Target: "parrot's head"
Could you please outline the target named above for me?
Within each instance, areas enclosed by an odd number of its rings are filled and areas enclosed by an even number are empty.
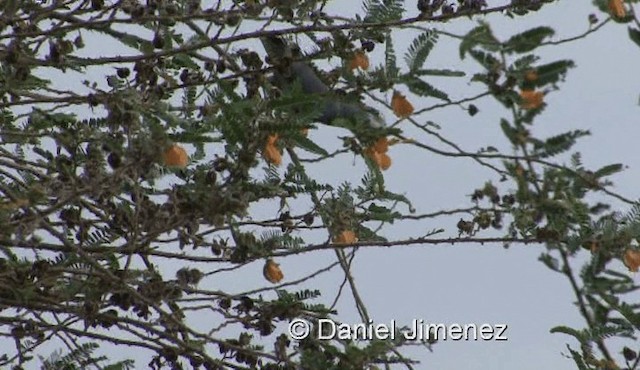
[[[377,129],[384,127],[386,124],[381,114],[375,110],[373,109],[367,109],[367,119],[369,124],[372,128]]]

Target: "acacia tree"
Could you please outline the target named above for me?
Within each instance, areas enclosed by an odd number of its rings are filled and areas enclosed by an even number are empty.
[[[555,30],[538,26],[504,40],[496,37],[484,16],[525,17],[548,5],[549,1],[523,0],[491,4],[481,0],[418,0],[417,9],[398,0],[367,0],[361,14],[351,19],[325,12],[326,1],[255,0],[203,3],[198,1],[10,0],[0,4],[0,73],[2,94],[0,124],[0,243],[4,257],[0,261],[0,362],[3,368],[132,368],[133,361],[111,361],[96,349],[102,346],[132,346],[145,350],[151,368],[359,369],[392,366],[411,368],[414,361],[402,354],[408,340],[320,340],[313,336],[294,342],[286,333],[286,324],[299,317],[315,324],[321,317],[340,321],[340,313],[322,291],[298,287],[321,278],[326,271],[339,271],[345,278],[338,295],[350,293],[363,322],[370,319],[350,271],[357,251],[363,247],[479,243],[545,245],[540,261],[570,281],[585,328],[554,327],[552,331],[571,335],[580,345],[569,349],[578,369],[638,369],[637,347],[611,347],[611,337],[632,338],[640,326],[640,310],[626,295],[639,287],[628,275],[610,267],[618,259],[635,272],[640,265],[640,210],[637,203],[613,191],[607,177],[623,169],[619,163],[591,170],[574,153],[568,165],[560,160],[587,131],[579,129],[550,137],[536,137],[531,129],[545,109],[545,94],[558,91],[574,63],[568,59],[542,62],[537,48],[586,38],[606,24],[637,24],[629,28],[630,39],[640,46],[640,30],[631,6],[638,1],[596,0],[590,29],[568,40],[549,41]],[[411,146],[419,156],[470,160],[494,172],[484,185],[461,197],[469,206],[438,211],[413,209],[411,200],[384,185],[384,171],[393,165],[389,145]],[[439,109],[463,109],[472,120],[482,103],[492,99],[500,103],[509,118],[495,117],[513,150],[506,154],[490,146],[473,153],[448,140],[424,114]],[[271,77],[297,61],[310,62],[329,58],[343,61],[337,69],[316,71],[332,92],[304,95],[296,82],[281,87]],[[375,129],[358,119],[337,118],[329,126],[317,123],[325,100],[336,99],[357,104],[362,99],[396,121]],[[296,281],[284,279],[278,260],[334,249],[335,262]],[[335,183],[314,175],[314,166],[339,157],[364,163],[361,183]],[[388,224],[454,216],[449,229],[391,241],[382,236]],[[470,70],[428,69],[428,58],[442,37],[459,44],[459,54],[451,58],[467,61]],[[255,289],[235,293],[211,282],[224,272],[246,277],[245,266],[264,263],[264,277],[255,277]],[[311,46],[273,60],[254,50],[260,37],[274,36]],[[432,76],[462,79],[483,87],[482,93],[457,100],[429,82]],[[407,51],[394,48],[394,32],[413,29],[415,38]],[[470,31],[462,36],[444,31],[449,20],[470,19]],[[311,139],[308,131],[334,130],[339,145]],[[610,210],[611,199],[628,204],[629,214],[621,215]],[[400,123],[416,128],[424,137],[407,137]],[[576,270],[576,256],[588,254],[588,262]],[[384,58],[368,60],[374,49]],[[431,146],[425,138],[437,139],[441,145]],[[49,342],[63,349],[51,354]],[[266,209],[271,218],[254,217]]]

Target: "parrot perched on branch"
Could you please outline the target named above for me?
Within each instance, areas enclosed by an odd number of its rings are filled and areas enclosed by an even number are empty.
[[[384,127],[384,121],[378,112],[373,109],[358,103],[340,101],[340,97],[336,95],[331,95],[330,89],[320,78],[316,72],[310,65],[305,62],[297,61],[291,61],[287,63],[282,62],[287,59],[293,59],[292,50],[291,46],[280,37],[271,36],[261,38],[261,41],[272,63],[277,66],[280,63],[284,64],[277,68],[273,80],[275,85],[282,89],[287,87],[288,84],[295,80],[299,82],[304,93],[309,94],[320,94],[324,95],[324,105],[321,116],[316,120],[322,123],[329,124],[335,119],[340,118],[362,122],[366,122],[371,128],[378,129]]]

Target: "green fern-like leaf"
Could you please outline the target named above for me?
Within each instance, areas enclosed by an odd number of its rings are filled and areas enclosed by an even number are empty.
[[[198,92],[195,86],[189,86],[184,89],[184,93],[182,97],[182,112],[188,117],[192,118],[194,113],[196,109],[196,105],[195,105],[197,97]]]
[[[615,337],[618,336],[627,336],[633,333],[633,329],[628,327],[617,325],[602,325],[587,330],[587,335],[589,336],[589,340],[593,342]]]
[[[126,360],[105,366],[101,369],[106,370],[133,370],[135,367],[135,362],[132,360]]]
[[[626,303],[621,303],[623,304],[618,305],[617,310],[636,330],[640,330],[640,313],[637,313],[638,309],[633,307]]]
[[[552,333],[561,333],[569,335],[573,337],[579,341],[581,343],[585,342],[588,340],[588,336],[582,331],[577,330],[566,326],[556,326],[549,331]]]
[[[594,172],[594,176],[598,178],[600,178],[610,176],[623,170],[624,166],[619,163],[615,163],[617,164],[613,164],[605,166],[601,168]]]
[[[386,78],[389,80],[394,80],[398,76],[399,72],[397,65],[397,61],[393,45],[391,34],[389,33],[386,38],[385,47],[385,66]]]
[[[277,184],[281,182],[280,174],[278,171],[277,167],[273,166],[268,166],[266,167],[265,168],[265,173],[266,177],[265,179],[266,183],[273,184]]]
[[[579,152],[575,152],[577,153],[572,154],[571,159],[571,164],[573,169],[575,170],[583,168],[582,157],[580,153]]]
[[[325,149],[318,145],[315,141],[311,140],[306,137],[302,135],[298,135],[295,139],[297,145],[301,148],[309,152],[322,156],[328,156],[329,154]]]
[[[402,19],[402,16],[404,12],[404,0],[365,0],[363,5],[366,15],[364,21],[370,23],[380,23],[398,20]]]
[[[271,230],[265,232],[261,234],[260,239],[260,243],[266,246],[269,245],[273,248],[282,249],[300,249],[304,244],[304,240],[300,238],[287,233],[283,233],[277,230]]]
[[[109,229],[105,228],[100,228],[90,234],[87,240],[91,246],[98,246],[110,243],[117,238],[114,235]]]
[[[135,362],[129,359],[106,365],[100,364],[108,360],[105,356],[93,357],[93,352],[100,347],[95,343],[84,343],[77,348],[64,355],[61,351],[55,351],[46,359],[39,356],[42,363],[41,370],[60,370],[81,369],[90,368],[89,364],[105,370],[129,370],[134,369]]]
[[[514,61],[513,64],[514,69],[519,70],[525,70],[531,68],[535,62],[536,63],[540,58],[540,57],[532,54],[528,54],[523,56],[522,56]]]
[[[590,135],[590,132],[585,130],[575,130],[573,131],[554,136],[549,138],[544,141],[534,141],[534,151],[533,155],[541,157],[552,157],[567,151],[573,147],[573,146],[579,138]]]
[[[471,56],[480,64],[487,70],[493,70],[496,66],[500,64],[499,59],[488,52],[483,51],[476,49],[472,49],[468,51]]]
[[[313,299],[317,298],[321,296],[321,293],[318,289],[314,290],[304,289],[306,290],[299,291],[295,293],[296,299],[301,301],[304,300]]]
[[[446,69],[418,69],[412,72],[418,76],[429,76],[450,77],[463,77],[467,74],[462,71]]]
[[[499,51],[500,44],[493,34],[491,29],[488,23],[481,22],[479,26],[469,31],[460,44],[459,49],[459,54],[461,59],[465,58],[466,54],[477,46],[489,51]]]
[[[553,36],[555,32],[552,28],[546,27],[537,27],[513,36],[504,44],[504,51],[508,53],[523,53],[531,51],[538,47],[544,40],[546,38]]]
[[[545,85],[554,84],[564,79],[569,69],[575,67],[575,63],[570,60],[560,60],[554,62],[539,66],[536,68],[538,76],[538,78],[531,83],[535,87],[540,87]]]
[[[422,67],[436,43],[438,39],[438,34],[431,30],[427,30],[414,39],[405,56],[405,60],[410,71],[413,73]]]
[[[384,200],[396,202],[405,204],[411,213],[415,212],[415,208],[413,206],[411,202],[406,196],[389,191],[385,191],[381,194],[379,199]]]
[[[589,370],[589,369],[585,363],[582,355],[578,352],[574,350],[568,345],[567,346],[567,347],[575,363],[579,370]]]
[[[91,355],[98,347],[98,345],[94,343],[84,343],[77,348],[64,355],[59,351],[56,351],[50,355],[48,359],[42,359],[43,363],[42,370],[75,369],[84,368],[85,365],[94,364],[97,362]]]
[[[369,220],[373,220],[391,223],[393,223],[395,219],[399,218],[401,215],[400,213],[384,206],[380,206],[374,203],[371,203],[366,211],[368,211],[367,215]]]
[[[307,193],[323,191],[332,191],[333,187],[328,184],[321,184],[307,176],[307,175],[303,170],[292,164],[290,164],[287,169],[282,186],[284,190],[296,193]]]
[[[401,77],[400,80],[402,82],[408,87],[411,92],[419,96],[429,97],[433,97],[441,100],[449,102],[450,100],[448,95],[443,91],[436,88],[430,84],[419,78],[413,75],[407,74]]]
[[[362,179],[365,189],[373,196],[382,192],[385,186],[384,181],[384,177],[377,163],[376,163],[371,159],[367,157],[364,157],[368,170],[367,174]]]
[[[362,225],[359,225],[358,230],[358,235],[360,240],[365,241],[370,241],[385,242],[388,240],[387,239],[381,236],[376,234],[375,231],[374,231],[369,228]]]
[[[640,203],[635,203],[632,207],[628,212],[624,219],[625,220],[629,223],[639,223],[640,225]]]

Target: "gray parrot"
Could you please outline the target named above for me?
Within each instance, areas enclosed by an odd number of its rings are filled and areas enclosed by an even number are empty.
[[[293,61],[287,68],[286,74],[291,78],[288,79],[277,72],[274,77],[274,82],[278,87],[283,88],[293,77],[298,80],[304,93],[309,94],[322,94],[327,95],[321,115],[317,120],[322,123],[329,124],[336,118],[342,118],[359,121],[367,122],[371,127],[376,129],[384,126],[384,121],[377,111],[371,108],[367,108],[360,104],[356,103],[340,101],[338,96],[329,96],[330,89],[318,76],[313,68],[305,62]],[[292,55],[291,46],[286,43],[283,39],[273,36],[261,38],[261,41],[272,63],[276,64],[287,58],[291,59]]]

